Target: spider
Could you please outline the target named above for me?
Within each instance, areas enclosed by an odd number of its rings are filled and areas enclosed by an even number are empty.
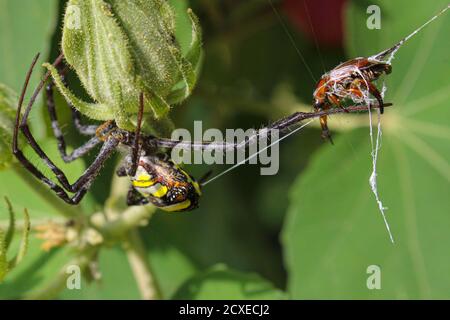
[[[98,126],[94,125],[82,125],[80,117],[80,113],[72,107],[72,113],[74,124],[79,133],[91,137],[88,141],[67,155],[65,140],[58,122],[53,95],[53,82],[46,86],[47,96],[47,105],[53,132],[58,142],[57,146],[63,160],[68,163],[82,157],[98,145],[103,143],[98,155],[93,162],[74,183],[70,184],[65,174],[49,158],[37,143],[30,131],[27,121],[32,107],[39,93],[44,86],[49,74],[48,72],[33,94],[21,120],[21,108],[32,71],[38,59],[39,53],[34,59],[28,72],[19,102],[13,137],[13,153],[26,169],[50,188],[56,195],[69,204],[75,205],[80,202],[99,173],[104,163],[120,145],[127,148],[129,153],[116,173],[120,176],[129,176],[132,184],[128,193],[127,200],[128,205],[142,205],[150,203],[166,211],[172,212],[192,210],[198,206],[198,200],[201,195],[201,180],[198,182],[163,154],[158,153],[157,139],[152,136],[141,135],[141,126],[143,117],[144,101],[144,95],[140,94],[140,107],[136,132],[131,132],[121,129],[112,121],[108,121]],[[19,130],[23,133],[31,147],[51,170],[54,174],[59,184],[46,177],[42,172],[25,157],[18,145],[18,138]],[[54,67],[60,67],[64,56],[60,55],[54,63]],[[73,196],[68,195],[73,192]]]
[[[18,160],[27,170],[51,189],[56,195],[67,203],[73,205],[79,204],[98,175],[104,163],[118,148],[125,149],[127,153],[116,174],[121,177],[129,177],[131,184],[127,197],[127,205],[145,205],[150,203],[164,211],[173,212],[188,211],[198,207],[199,198],[202,194],[202,185],[209,173],[198,181],[173,162],[169,157],[167,152],[160,152],[176,147],[191,151],[196,148],[226,151],[233,149],[244,148],[255,141],[256,136],[267,135],[270,130],[277,130],[281,133],[289,132],[291,128],[306,119],[321,117],[342,112],[340,108],[310,113],[296,112],[280,120],[265,128],[259,130],[245,141],[240,143],[201,142],[180,141],[154,137],[141,132],[144,110],[144,94],[140,94],[139,109],[136,130],[132,132],[118,128],[114,121],[108,121],[99,125],[82,125],[80,113],[69,104],[71,108],[74,125],[80,134],[90,137],[89,140],[69,154],[67,154],[65,140],[59,125],[53,95],[54,82],[50,82],[46,87],[48,112],[51,120],[52,131],[57,141],[57,146],[62,159],[67,163],[71,162],[82,157],[97,146],[102,144],[99,152],[94,161],[72,185],[62,170],[57,167],[41,148],[31,133],[27,120],[37,97],[50,76],[50,72],[46,73],[31,97],[22,117],[22,106],[31,75],[39,57],[39,53],[33,60],[26,77],[19,101],[13,135],[12,152]],[[30,146],[53,173],[59,184],[46,177],[38,168],[27,159],[19,147],[18,142],[19,131],[22,132]],[[62,54],[55,60],[53,65],[59,70],[61,77],[65,81],[64,71],[62,67],[64,58]],[[370,106],[347,107],[347,111],[366,111]]]

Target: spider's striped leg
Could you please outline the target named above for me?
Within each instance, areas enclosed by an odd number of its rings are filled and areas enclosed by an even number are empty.
[[[80,134],[90,136],[95,135],[98,127],[97,125],[86,125],[82,124],[80,112],[73,107],[73,106],[69,104],[70,107],[72,111],[72,120],[74,124],[75,127]]]
[[[46,74],[43,79],[35,90],[25,111],[22,120],[20,120],[22,106],[27,87],[34,67],[40,55],[37,55],[33,61],[26,78],[19,101],[13,135],[12,152],[25,168],[44,183],[62,199],[69,204],[78,204],[98,174],[104,163],[115,150],[120,141],[112,135],[107,138],[94,162],[88,167],[80,178],[72,185],[68,181],[64,173],[50,160],[37,143],[30,131],[27,122],[32,107],[39,93],[42,89],[50,74]],[[55,175],[62,187],[43,175],[23,154],[18,145],[18,139],[19,129],[24,134],[29,144],[51,170]],[[65,192],[67,191],[76,194],[71,197]],[[62,57],[61,55],[54,64],[57,64]]]
[[[81,146],[75,149],[71,154],[67,154],[66,145],[65,139],[59,124],[57,115],[56,110],[53,92],[54,85],[52,80],[52,82],[46,86],[47,102],[47,106],[51,121],[51,125],[54,135],[57,140],[57,146],[62,158],[66,163],[71,162],[83,156],[90,151],[100,143],[100,139],[96,136],[92,137],[85,143]],[[94,130],[93,131],[94,136],[97,128],[97,126],[92,126]]]
[[[154,145],[156,148],[169,149],[177,148],[186,151],[190,151],[198,149],[203,150],[229,151],[247,147],[252,142],[259,137],[267,137],[271,130],[279,130],[280,138],[287,134],[294,128],[304,121],[310,119],[320,118],[325,120],[323,125],[327,125],[326,119],[329,115],[350,112],[354,113],[359,112],[366,112],[368,108],[379,108],[379,106],[353,106],[345,108],[338,108],[324,107],[320,106],[315,112],[296,112],[282,119],[277,121],[270,125],[255,132],[253,136],[248,137],[244,143],[215,142],[203,141],[192,141],[174,140],[162,138],[148,137],[146,138],[151,140],[150,145]],[[384,103],[384,107],[388,107],[392,106],[392,103]]]
[[[128,192],[127,197],[127,205],[130,206],[134,206],[145,205],[149,203],[149,200],[143,196],[136,190],[131,186]]]
[[[28,160],[18,146],[17,134],[14,134],[13,141],[13,153],[18,160],[24,167],[38,179],[48,186],[56,195],[69,204],[75,205],[79,203],[85,195],[98,174],[104,163],[115,150],[118,143],[118,141],[109,141],[103,145],[99,156],[75,183],[71,186],[71,190],[67,190],[70,192],[75,193],[73,196],[69,196],[67,192],[60,186],[48,178]]]

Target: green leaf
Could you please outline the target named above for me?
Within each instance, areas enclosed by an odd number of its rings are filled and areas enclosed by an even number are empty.
[[[24,228],[22,232],[22,237],[19,249],[17,255],[13,259],[9,261],[7,257],[7,253],[13,238],[15,230],[15,215],[11,204],[8,198],[5,197],[8,209],[9,215],[9,223],[6,235],[4,233],[0,228],[0,282],[2,282],[6,275],[8,273],[16,267],[21,261],[24,257],[27,251],[29,239],[30,225],[30,221],[28,213],[26,208],[24,214],[25,218],[24,223]]]
[[[43,252],[41,248],[42,241],[31,236],[27,256],[12,270],[11,270],[4,282],[0,286],[0,299],[17,299],[29,293],[44,287],[53,280],[67,261],[71,256],[71,251],[65,248],[53,250],[49,252]],[[20,245],[19,237],[14,241],[12,249],[16,250]]]
[[[0,283],[2,282],[9,270],[9,262],[8,264],[6,253],[7,255],[7,248],[5,239],[5,235],[2,229],[0,227]]]
[[[67,205],[59,198],[55,196],[52,200],[59,202],[60,206],[56,207],[41,197],[37,187],[38,185],[40,191],[48,193],[50,197],[52,194],[49,188],[33,176],[30,172],[26,170],[19,163],[12,166],[10,169],[0,172],[0,196],[7,196],[15,206],[16,210],[22,210],[22,208],[27,208],[32,219],[54,217],[57,215],[61,216],[65,214],[65,207],[69,213],[74,210],[82,211],[72,206]],[[83,172],[85,168],[84,162],[81,159],[69,164],[64,163],[57,150],[56,142],[54,138],[50,138],[39,141],[39,145],[58,167],[67,175],[69,182],[73,183]],[[46,176],[56,181],[52,172],[33,151],[27,144],[21,143],[25,156],[31,160],[44,174]],[[90,210],[93,203],[90,193],[83,202],[80,207],[86,211]],[[4,205],[0,202],[0,208]],[[29,180],[35,183],[30,184]]]
[[[58,1],[54,0],[36,1],[0,0],[0,82],[5,83],[17,92],[21,90],[25,77],[26,73],[33,58],[37,52],[41,52],[42,56],[47,56],[49,52],[51,37],[56,26]],[[34,88],[40,77],[40,73],[35,73],[30,83],[30,88]]]
[[[291,203],[283,233],[286,263],[289,274],[288,287],[293,298],[450,298],[450,259],[446,253],[450,240],[448,229],[450,222],[450,200],[448,193],[450,182],[450,130],[449,123],[450,115],[449,46],[450,15],[446,14],[404,45],[393,60],[393,71],[387,80],[387,101],[395,104],[382,117],[383,141],[378,164],[378,189],[384,205],[388,207],[387,215],[396,243],[391,244],[368,182],[372,169],[371,150],[368,129],[359,129],[338,137],[335,146],[325,145],[312,161],[310,166],[294,185],[290,194]],[[374,1],[381,6],[382,30],[367,30],[366,25],[366,6],[356,0],[351,4],[348,13],[349,46],[350,56],[372,55],[393,45],[447,5],[448,1],[419,2],[412,6],[409,1]],[[367,268],[372,265],[381,267],[381,290],[368,290],[366,283],[368,277]],[[330,122],[331,131],[335,122],[333,118]]]
[[[194,277],[186,282],[172,298],[180,300],[231,300],[272,300],[285,298],[284,293],[280,290],[276,289],[271,283],[256,274],[249,274],[231,270],[221,264],[209,270]]]
[[[22,261],[26,254],[28,249],[29,238],[30,228],[30,218],[27,210],[25,208],[24,214],[25,220],[24,218],[24,223],[21,240],[18,253],[17,254],[14,259],[9,262],[10,266],[11,269],[15,267]]]
[[[65,289],[58,297],[62,299],[140,299],[139,291],[129,265],[126,255],[122,249],[118,247],[112,248],[105,248],[100,251],[98,266],[102,276],[101,281],[88,283],[85,279],[81,279],[81,290],[73,290]]]
[[[11,243],[12,239],[14,235],[15,229],[15,217],[13,209],[11,204],[8,198],[6,196],[5,199],[5,203],[6,201],[9,217],[9,223],[7,231],[5,237],[5,242],[6,250],[8,249]]]
[[[14,91],[8,87],[0,83],[0,170],[7,168],[11,164],[13,159],[11,151],[12,136],[13,132],[13,128],[18,98]]]

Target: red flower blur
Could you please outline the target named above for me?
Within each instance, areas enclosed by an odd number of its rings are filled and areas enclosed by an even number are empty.
[[[342,47],[344,36],[344,6],[348,0],[283,0],[283,9],[286,14],[294,25],[313,41],[315,36],[320,46],[337,47]]]

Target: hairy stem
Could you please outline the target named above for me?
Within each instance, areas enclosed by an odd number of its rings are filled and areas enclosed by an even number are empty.
[[[160,289],[149,264],[146,250],[137,229],[133,229],[128,233],[127,241],[124,245],[127,256],[142,298],[145,300],[150,300],[161,299],[162,297]]]

